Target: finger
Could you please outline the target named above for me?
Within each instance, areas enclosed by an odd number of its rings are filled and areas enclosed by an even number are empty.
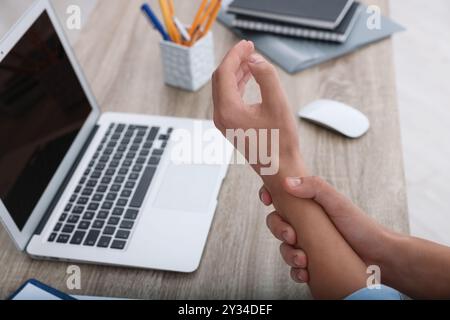
[[[353,203],[325,181],[318,177],[287,177],[284,182],[284,187],[287,192],[296,197],[304,199],[312,199],[324,208],[325,211],[331,216],[343,214],[347,214],[350,212],[355,212],[360,209],[353,204]]]
[[[242,99],[237,78],[240,72],[243,72],[242,67],[250,54],[254,51],[253,43],[243,40],[233,47],[227,54],[220,65],[214,73],[212,82],[213,88],[214,111],[218,124],[235,110],[243,107]]]
[[[272,199],[270,194],[264,186],[262,186],[259,191],[259,197],[261,201],[262,201],[264,205],[268,206],[272,204]]]
[[[307,268],[307,259],[306,254],[303,250],[299,249],[297,249],[286,243],[282,243],[280,246],[280,252],[283,259],[289,266],[296,268],[300,268],[304,269]]]
[[[285,100],[284,92],[281,86],[277,71],[273,65],[268,62],[265,58],[258,54],[254,53],[250,55],[248,62],[249,67],[252,74],[258,84],[260,88],[262,100],[270,103],[268,105],[279,106],[280,102],[281,101]]]
[[[287,243],[293,245],[296,243],[296,234],[293,228],[289,224],[285,222],[277,212],[273,212],[266,217],[266,223],[269,229],[274,236],[279,240]]]
[[[309,275],[307,271],[308,270],[303,269],[291,268],[290,274],[292,279],[296,282],[299,283],[305,283],[309,282]]]

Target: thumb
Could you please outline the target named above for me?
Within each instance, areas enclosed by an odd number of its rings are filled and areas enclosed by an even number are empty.
[[[284,99],[284,95],[279,78],[278,79],[278,74],[274,66],[270,63],[263,57],[256,53],[254,53],[249,56],[248,61],[248,65],[251,73],[255,79],[259,86],[261,91],[261,96],[264,101],[269,103],[274,102],[277,106],[280,102],[280,99]]]
[[[284,189],[292,195],[298,198],[313,200],[321,206],[330,217],[336,217],[349,214],[353,212],[359,212],[359,208],[354,205],[349,199],[340,193],[333,187],[325,181],[319,177],[305,177],[301,178],[297,177],[287,177],[284,182]]]

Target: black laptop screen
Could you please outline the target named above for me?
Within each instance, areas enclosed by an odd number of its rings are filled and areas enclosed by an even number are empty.
[[[32,212],[87,118],[92,110],[78,79],[47,13],[44,12],[0,63],[0,198],[8,210],[17,226],[21,231]]]

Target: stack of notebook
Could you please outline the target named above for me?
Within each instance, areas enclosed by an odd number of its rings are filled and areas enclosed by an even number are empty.
[[[343,43],[347,40],[361,11],[362,6],[353,0],[239,0],[235,0],[228,6],[228,12],[234,14],[234,18],[232,25],[237,28],[248,30],[279,34],[290,36]]]

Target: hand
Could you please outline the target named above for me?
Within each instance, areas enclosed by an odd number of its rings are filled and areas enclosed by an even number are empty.
[[[391,232],[376,222],[364,213],[361,209],[357,207],[347,198],[336,190],[330,185],[320,178],[316,177],[306,177],[302,178],[294,177],[292,178],[287,178],[283,184],[285,191],[296,197],[304,199],[312,199],[321,206],[345,239],[367,265],[383,265],[384,248],[388,242],[386,240],[391,234]],[[288,265],[292,267],[291,272],[291,277],[298,282],[307,282],[309,278],[307,270],[307,258],[306,253],[301,250],[294,248],[297,236],[294,230],[276,211],[267,216],[267,225],[276,238],[283,242],[280,249],[283,258]],[[269,206],[272,202],[271,195],[264,186],[259,192],[259,196],[264,205]]]
[[[228,138],[227,129],[237,130],[260,129],[279,129],[279,141],[276,142],[279,150],[278,154],[270,156],[277,157],[276,161],[280,168],[297,168],[304,165],[300,154],[297,125],[281,85],[275,68],[260,55],[255,53],[253,43],[243,40],[228,52],[221,64],[214,73],[212,82],[214,106],[214,122],[218,129]],[[246,85],[253,75],[260,88],[262,100],[260,103],[248,104],[244,102],[243,97]],[[250,163],[257,173],[261,174],[260,170],[265,164],[261,159],[259,150],[255,150],[257,155],[256,164],[249,160],[249,153],[248,146],[244,149],[238,147],[234,138],[232,142]],[[268,150],[261,150],[267,153]],[[259,147],[259,145],[250,147]]]

